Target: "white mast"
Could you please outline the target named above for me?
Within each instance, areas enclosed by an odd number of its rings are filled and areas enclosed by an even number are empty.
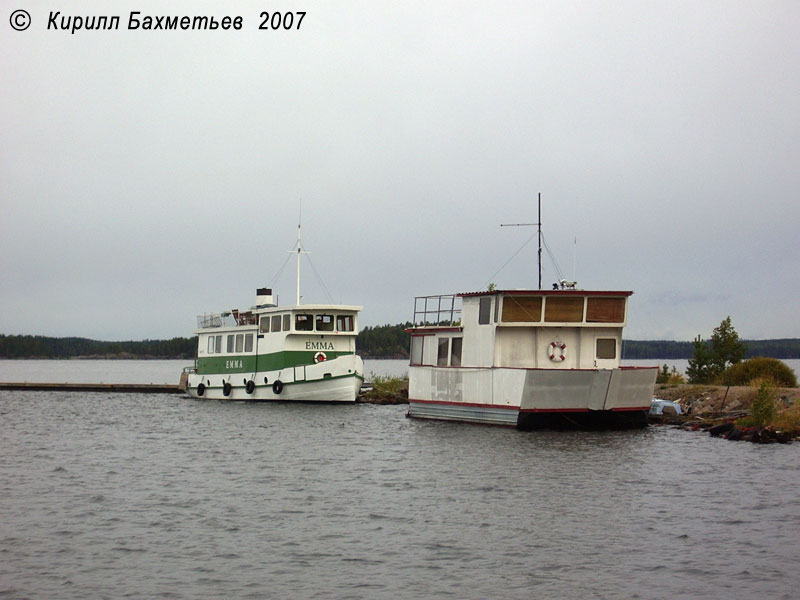
[[[301,303],[300,282],[300,276],[301,254],[310,254],[310,253],[302,249],[301,238],[301,212],[298,222],[298,228],[297,245],[296,250],[290,251],[290,253],[296,252],[296,303],[299,307]]]
[[[299,221],[298,226],[297,251],[296,264],[297,273],[296,274],[296,304],[300,305],[301,296],[300,293],[300,277],[301,255],[301,225]]]

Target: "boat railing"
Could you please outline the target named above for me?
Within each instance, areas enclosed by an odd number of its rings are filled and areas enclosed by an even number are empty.
[[[239,311],[235,309],[231,311],[220,313],[208,313],[197,316],[197,327],[201,329],[224,327],[232,327],[250,325],[254,325],[258,323],[258,316],[249,311]]]
[[[237,324],[236,320],[230,312],[224,313],[209,313],[201,315],[198,315],[197,320],[198,327],[203,329],[208,328],[231,327]]]
[[[414,326],[452,326],[459,325],[461,321],[462,297],[457,295],[450,294],[446,295],[421,296],[415,298],[414,313],[414,318],[413,322]]]

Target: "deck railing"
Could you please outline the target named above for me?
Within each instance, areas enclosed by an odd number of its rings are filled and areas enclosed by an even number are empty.
[[[201,329],[224,327],[231,327],[249,325],[254,325],[258,323],[258,316],[249,311],[243,312],[236,310],[220,313],[209,313],[197,316],[197,327]]]

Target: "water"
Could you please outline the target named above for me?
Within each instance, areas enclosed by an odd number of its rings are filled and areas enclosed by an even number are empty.
[[[597,598],[796,597],[800,555],[799,444],[767,446],[731,442],[664,427],[632,432],[582,433],[525,432],[405,419],[406,406],[259,404],[191,400],[183,396],[102,393],[0,392],[0,598],[39,598],[495,598],[580,597]],[[185,361],[1,361],[0,380],[27,369],[77,381],[173,382]]]

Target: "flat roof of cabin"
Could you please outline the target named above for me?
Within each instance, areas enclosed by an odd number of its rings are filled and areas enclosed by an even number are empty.
[[[551,296],[559,295],[570,296],[629,296],[634,293],[631,291],[611,291],[605,290],[601,291],[591,290],[550,290],[544,289],[540,290],[518,289],[511,289],[509,290],[499,290],[459,293],[455,296],[468,297],[505,294],[514,295]]]
[[[277,312],[282,311],[286,312],[290,311],[295,312],[321,311],[342,312],[360,312],[364,306],[346,305],[312,304],[305,304],[303,305],[288,305],[280,306],[276,305],[272,306],[255,307],[250,309],[251,311],[260,312],[267,310]]]

